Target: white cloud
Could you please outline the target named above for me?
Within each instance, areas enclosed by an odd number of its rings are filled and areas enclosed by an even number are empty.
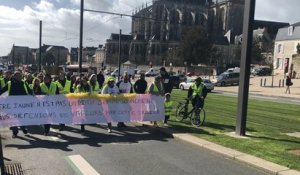
[[[48,44],[62,45],[68,47],[77,47],[79,42],[79,14],[80,0],[41,0],[36,3],[31,3],[18,10],[16,8],[5,6],[0,6],[0,56],[7,54],[10,50],[13,44],[34,47],[38,47],[39,35],[39,20],[43,20],[43,43]],[[84,46],[96,46],[99,44],[104,44],[106,39],[108,39],[111,33],[117,33],[121,27],[124,33],[129,33],[131,30],[131,19],[127,17],[120,18],[119,16],[115,16],[97,13],[85,12],[84,15]],[[275,21],[292,22],[300,22],[299,18],[297,14],[298,8],[300,4],[300,0],[257,0],[256,19],[262,19]],[[143,3],[145,7],[145,2],[150,2],[153,0],[85,0],[85,8],[90,9],[107,11],[131,14],[136,7],[141,8]]]
[[[25,6],[23,9],[17,10],[15,8],[4,6],[0,6],[0,38],[1,36],[0,45],[0,55],[6,55],[10,50],[13,44],[18,45],[22,45],[32,47],[38,47],[39,35],[39,21],[43,20],[43,43],[48,44],[62,45],[68,47],[77,47],[79,42],[79,17],[80,13],[79,9],[80,0],[69,0],[75,5],[79,7],[75,9],[73,9],[58,7],[54,3],[58,2],[65,3],[59,0],[42,0],[37,3]],[[124,33],[129,33],[131,30],[131,19],[127,17],[119,18],[121,17],[97,13],[85,12],[84,15],[84,46],[96,46],[99,44],[104,44],[106,39],[108,39],[111,33],[118,33],[119,29],[122,28]],[[126,4],[126,1],[110,0],[99,1],[93,0],[86,0],[85,3],[86,8],[109,11],[117,11],[121,12],[130,11],[135,3]]]

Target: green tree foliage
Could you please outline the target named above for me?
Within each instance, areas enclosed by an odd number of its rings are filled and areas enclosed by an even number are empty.
[[[256,63],[263,64],[265,60],[264,59],[263,54],[262,56],[263,51],[260,45],[260,42],[256,40],[253,40],[252,45],[251,57],[252,63]]]
[[[198,27],[192,29],[184,35],[183,40],[180,47],[180,53],[179,51],[180,56],[184,58],[184,60],[189,64],[187,65],[194,64],[200,64],[200,63],[204,64],[208,64],[211,60],[211,58],[213,50],[212,43],[207,33],[203,28]]]

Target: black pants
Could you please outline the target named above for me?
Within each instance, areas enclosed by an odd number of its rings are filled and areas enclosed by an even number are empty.
[[[202,109],[204,105],[204,100],[198,97],[196,97],[192,99],[192,106],[195,108],[201,108]]]
[[[166,124],[170,117],[169,115],[165,115],[165,118],[164,123]]]
[[[17,135],[18,133],[18,127],[10,127],[10,130],[12,130],[13,135]],[[25,126],[20,126],[20,127],[22,130],[25,135],[27,132],[27,130]]]

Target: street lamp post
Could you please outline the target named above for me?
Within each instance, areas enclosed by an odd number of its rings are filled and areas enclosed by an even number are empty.
[[[185,69],[185,76],[187,73],[187,63],[188,62],[184,61]]]
[[[173,70],[172,63],[168,64],[170,65],[170,74]]]

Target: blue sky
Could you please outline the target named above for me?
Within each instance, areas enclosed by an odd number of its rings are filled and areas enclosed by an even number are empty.
[[[0,56],[8,54],[13,44],[21,46],[38,47],[39,20],[43,20],[43,43],[57,45],[62,45],[68,47],[77,47],[79,42],[78,34],[79,32],[79,10],[80,0],[0,0]],[[125,17],[121,18],[115,16],[85,12],[84,23],[84,46],[96,46],[100,44],[104,44],[106,39],[113,33],[118,33],[120,27],[124,33],[129,33],[131,28],[131,19]],[[299,16],[297,13],[300,2],[299,0],[257,0],[256,15],[256,19],[278,21],[294,23],[300,21]],[[85,8],[108,11],[126,13],[131,14],[133,9],[141,7],[143,3],[153,1],[151,0],[85,0]]]

